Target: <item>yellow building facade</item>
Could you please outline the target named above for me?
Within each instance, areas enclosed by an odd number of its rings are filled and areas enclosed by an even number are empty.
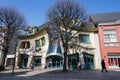
[[[29,28],[26,34],[26,35],[20,37],[19,43],[17,48],[16,57],[16,62],[15,66],[21,68],[30,68],[31,66],[32,61],[34,61],[35,65],[35,67],[38,67],[42,69],[47,68],[62,68],[63,62],[63,54],[62,56],[63,51],[60,42],[60,40],[55,40],[51,42],[50,42],[48,34],[45,27],[48,25],[43,25],[40,27],[35,27]],[[75,38],[71,41],[69,42],[68,59],[67,58],[68,64],[68,69],[78,69],[77,66],[79,62],[81,65],[81,69],[100,69],[100,54],[99,43],[97,30],[92,23],[85,24],[85,29],[81,32],[77,34]],[[94,27],[92,28],[86,28],[88,27]]]

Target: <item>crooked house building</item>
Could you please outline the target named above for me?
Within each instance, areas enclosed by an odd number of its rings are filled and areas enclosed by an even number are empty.
[[[34,61],[35,65],[35,67],[38,67],[43,69],[46,68],[62,68],[63,62],[63,51],[60,42],[61,41],[57,39],[52,41],[49,38],[49,36],[46,30],[46,24],[41,25],[43,26],[35,27],[30,27],[26,30],[26,34],[20,37],[19,43],[17,49],[16,58],[16,62],[15,66],[21,68],[30,68],[32,61]],[[75,38],[71,39],[73,40],[69,42],[68,60],[68,69],[77,69],[77,65],[79,61],[82,69],[100,69],[100,60],[101,60],[99,48],[99,44],[95,44],[100,42],[98,40],[97,27],[96,29],[93,23],[83,23],[82,26],[84,26],[82,30],[83,31],[78,34],[77,34]]]
[[[75,59],[76,65],[79,61],[81,65],[81,69],[98,69],[102,68],[100,66],[100,61],[101,59],[99,45],[98,34],[97,32],[99,31],[97,29],[92,22],[89,23],[84,23],[82,24],[83,28],[82,27],[82,32],[78,33],[74,39],[73,37],[73,40],[69,43],[69,47],[68,60],[68,68],[72,68],[73,64],[74,63],[72,63]],[[97,42],[98,44],[96,44]]]
[[[81,67],[83,69],[101,69],[101,60],[104,58],[107,66],[107,69],[112,69],[112,70],[116,69],[120,69],[120,34],[119,36],[120,28],[120,12],[114,12],[112,13],[94,14],[89,17],[89,23],[82,23],[82,30],[69,42],[67,58],[68,63],[67,64],[67,68],[70,69],[77,69],[77,65],[80,61]],[[51,40],[48,33],[47,32],[46,28],[47,24],[43,24],[43,25],[36,27],[30,27],[26,30],[26,34],[25,34],[19,38],[19,43],[18,43],[16,55],[12,54],[11,55],[7,55],[6,64],[13,64],[14,59],[15,57],[15,67],[22,68],[30,68],[31,66],[32,61],[34,61],[35,65],[35,67],[38,67],[43,69],[46,68],[62,68],[63,62],[63,51],[60,40],[59,39]],[[0,57],[2,57],[2,56],[0,53]]]
[[[37,67],[44,69],[45,68],[57,67],[61,67],[62,63],[62,54],[60,46],[58,42],[59,41],[56,41],[52,43],[49,42],[48,34],[47,33],[45,29],[46,28],[46,24],[41,25],[43,26],[37,27],[29,27],[27,30],[25,35],[20,37],[20,39],[17,50],[16,61],[16,67],[23,68],[28,68],[32,65],[31,64],[33,60],[36,68]]]

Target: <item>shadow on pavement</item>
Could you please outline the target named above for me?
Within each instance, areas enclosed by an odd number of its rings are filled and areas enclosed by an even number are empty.
[[[97,80],[120,80],[120,72],[115,71],[111,71],[102,73],[101,71],[96,71],[98,70],[94,71],[96,70],[77,70],[65,72],[63,72],[60,70],[55,70],[53,71],[52,71],[41,73],[31,76],[32,77],[41,77],[56,78],[62,78],[77,79],[89,79],[94,80],[92,79]]]
[[[12,74],[12,71],[8,71],[10,72],[7,72],[3,73],[5,72],[0,72],[0,77],[9,76],[13,76],[22,75],[26,75],[27,72],[30,72],[28,71],[22,71],[14,72],[14,74]]]
[[[14,73],[16,74],[11,74],[11,72],[7,73],[1,73],[0,71],[0,77],[4,77],[2,78],[0,78],[2,80],[11,80],[11,79],[5,77],[8,76],[6,77],[10,76],[9,77],[14,75],[14,77],[12,77],[12,80],[36,80],[40,79],[38,80],[120,80],[120,71],[110,71],[102,73],[102,72],[98,70],[94,71],[96,70],[75,70],[66,72],[62,72],[62,70],[42,70],[38,69],[38,70],[31,71],[29,70],[17,72]],[[17,76],[19,75],[26,75],[24,76]]]

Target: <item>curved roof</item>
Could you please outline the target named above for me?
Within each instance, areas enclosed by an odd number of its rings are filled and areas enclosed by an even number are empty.
[[[26,35],[26,34],[19,36],[19,39],[27,38],[32,37],[38,34],[44,29],[47,27],[47,23],[44,24],[40,26],[35,26],[32,28],[39,28],[39,31],[34,33],[35,34]]]

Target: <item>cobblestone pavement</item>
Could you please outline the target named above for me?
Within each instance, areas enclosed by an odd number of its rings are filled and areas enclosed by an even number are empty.
[[[60,71],[62,70],[54,69],[44,69],[46,70],[37,69],[33,70],[33,71],[29,69],[16,69],[14,74],[11,74],[12,71],[11,70],[1,71],[0,74],[0,80],[120,80],[120,71],[110,71],[102,73],[101,71],[87,70],[80,70],[68,71],[67,73]]]

